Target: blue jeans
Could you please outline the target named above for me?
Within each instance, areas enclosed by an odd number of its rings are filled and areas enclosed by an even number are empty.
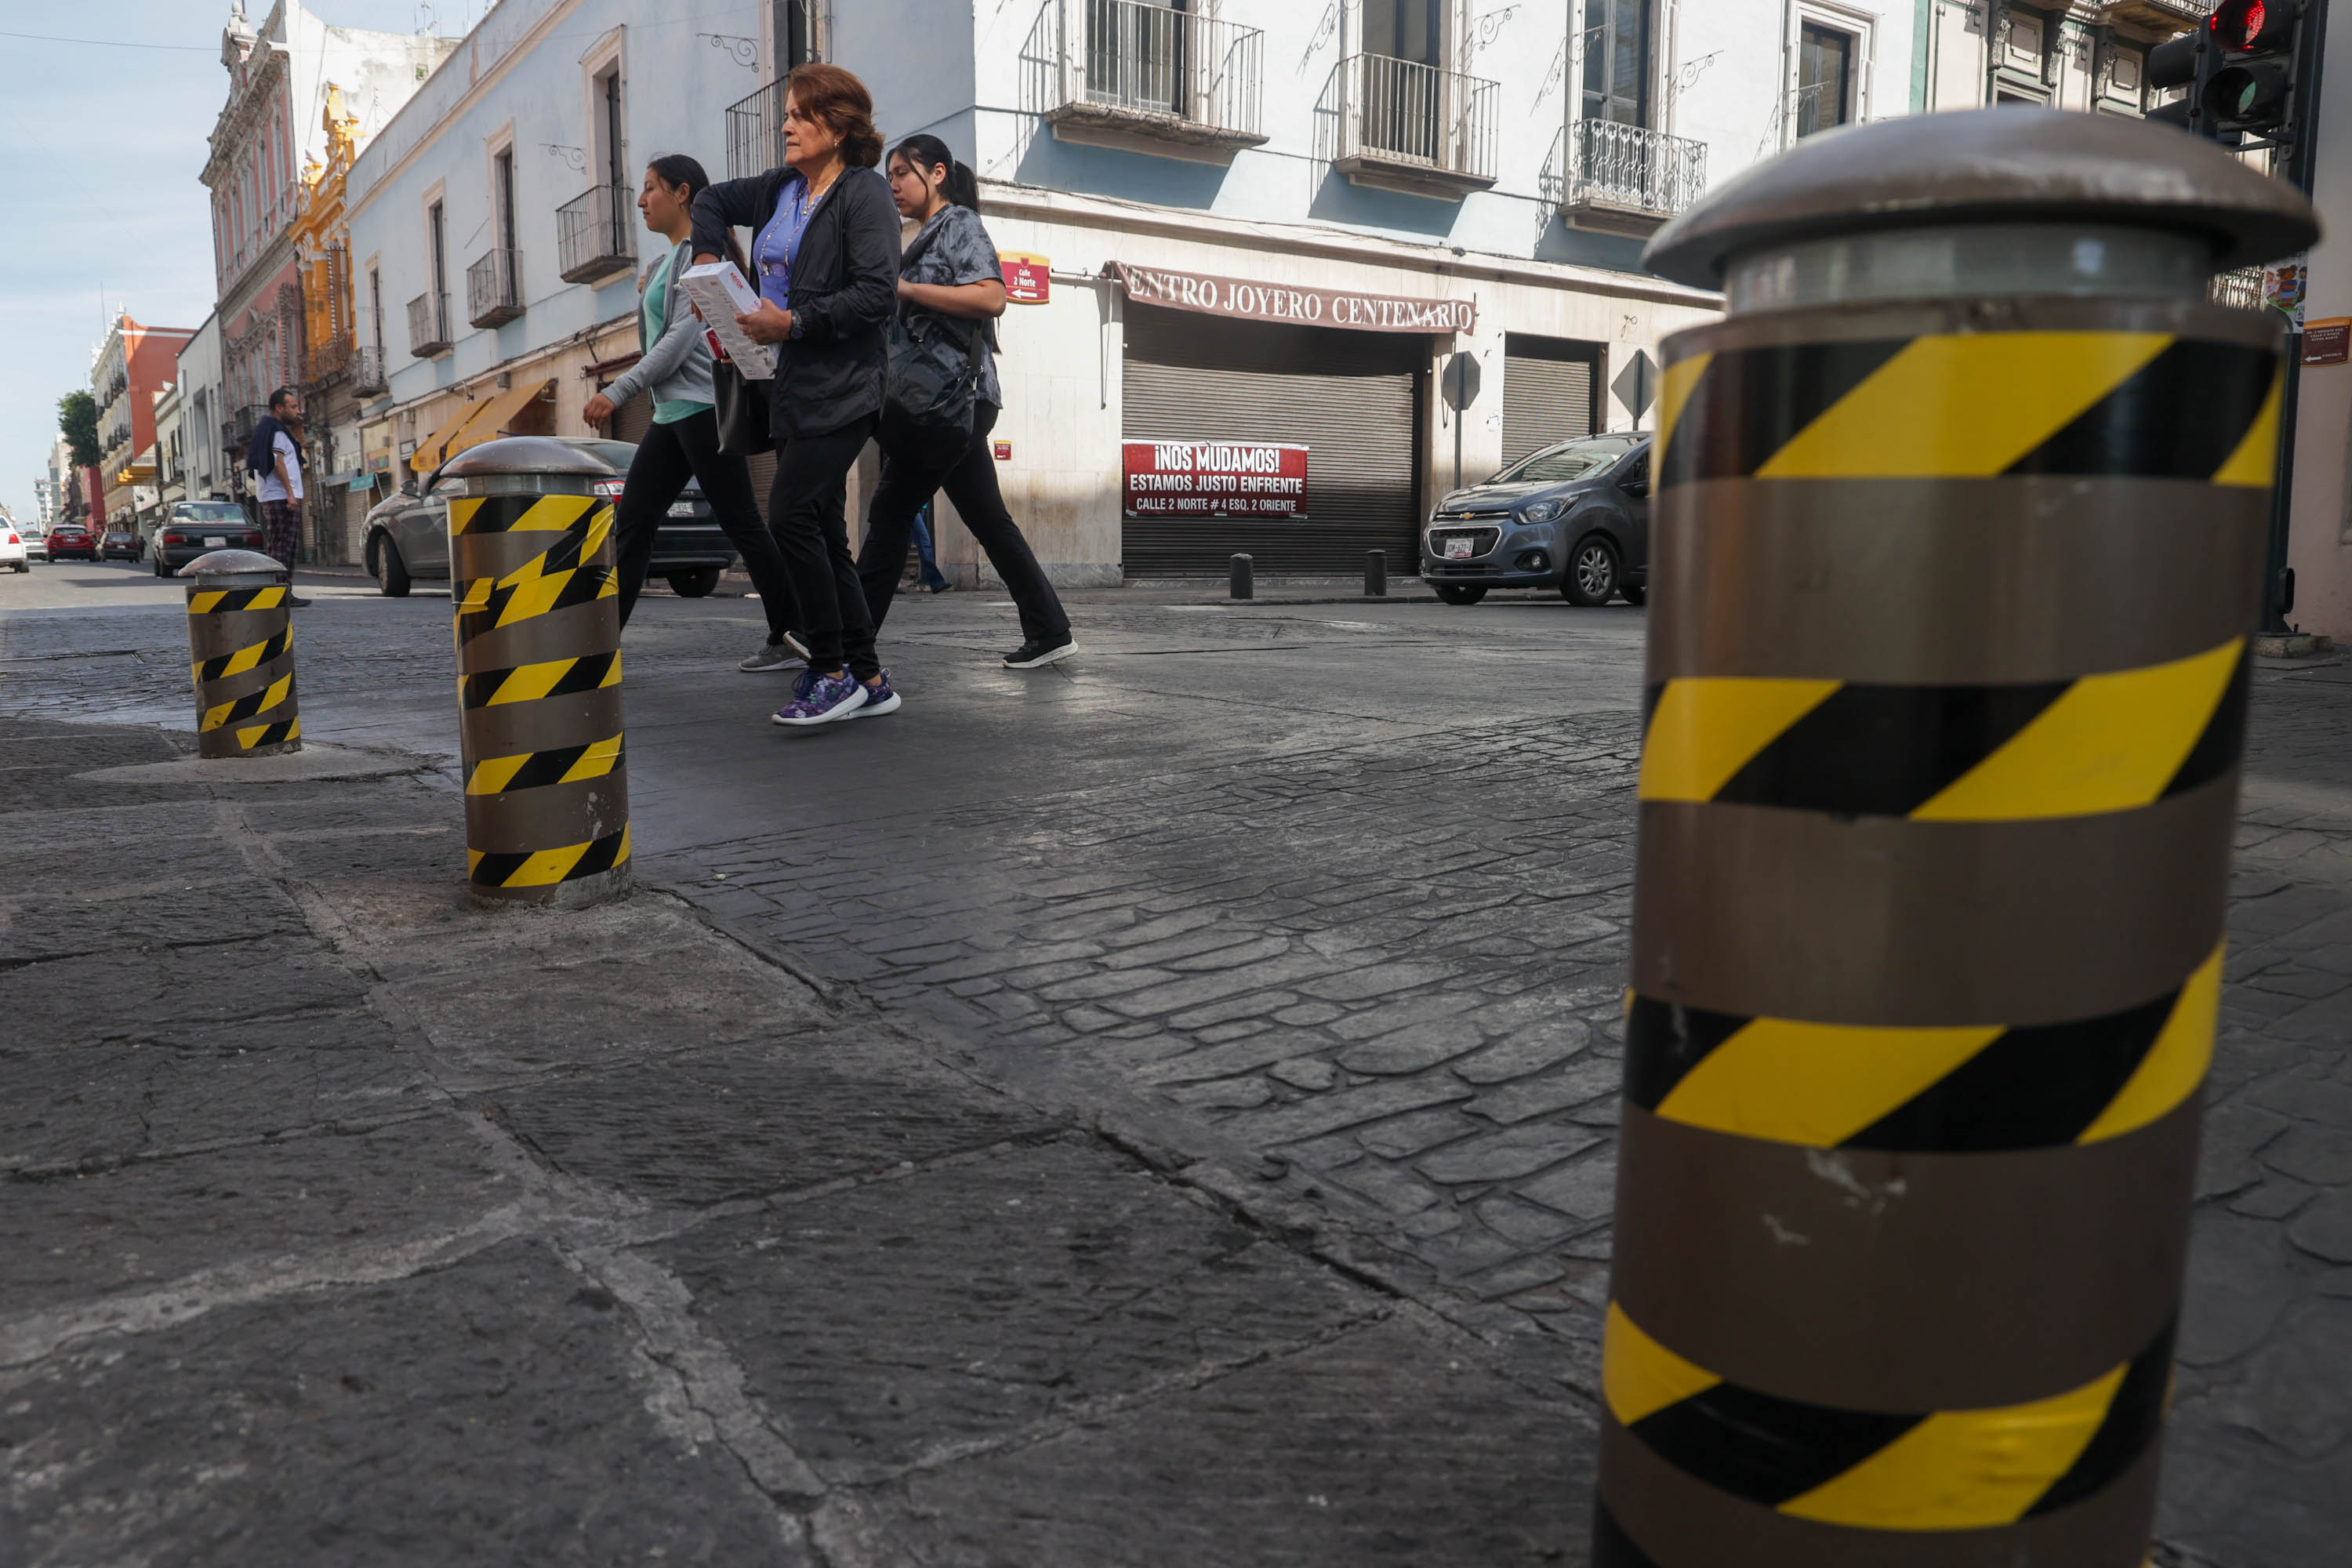
[[[936,590],[947,581],[937,566],[929,522],[932,514],[930,506],[927,504],[912,521],[912,539],[919,561],[921,584],[926,588]]]

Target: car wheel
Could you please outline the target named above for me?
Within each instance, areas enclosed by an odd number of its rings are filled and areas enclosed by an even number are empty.
[[[1637,607],[1646,604],[1646,584],[1628,584],[1621,587],[1620,593],[1627,604]]]
[[[379,535],[374,542],[373,566],[383,597],[404,597],[409,595],[413,580],[395,545],[389,538]]]
[[[1561,594],[1570,604],[1584,607],[1604,606],[1618,592],[1619,561],[1616,550],[1605,537],[1596,534],[1587,536],[1575,545],[1561,584]]]
[[[1486,587],[1453,584],[1433,584],[1437,596],[1444,603],[1456,605],[1473,605],[1481,601],[1487,592]]]
[[[683,597],[697,598],[708,595],[716,589],[722,573],[718,567],[707,567],[689,572],[670,574],[667,580],[673,592]]]

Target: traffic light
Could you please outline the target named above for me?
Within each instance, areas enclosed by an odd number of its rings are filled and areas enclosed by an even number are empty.
[[[2288,114],[2290,92],[2294,84],[2295,40],[2300,7],[2296,0],[2224,0],[2209,21],[2209,30],[2228,61],[2210,71],[2203,93],[2205,110],[2215,129],[2266,135],[2281,129]]]
[[[2298,85],[2298,44],[2303,8],[2302,0],[2221,0],[2204,26],[2149,50],[2144,76],[2151,88],[2188,88],[2183,98],[2151,110],[2147,117],[2231,145],[2273,145],[2285,130]]]

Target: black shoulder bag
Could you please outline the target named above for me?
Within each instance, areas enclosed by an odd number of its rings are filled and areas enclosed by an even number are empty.
[[[768,384],[747,377],[724,353],[714,354],[712,369],[713,400],[719,450],[724,454],[749,457],[775,449]]]
[[[896,316],[887,375],[885,411],[889,417],[913,426],[971,429],[980,363],[977,349],[978,330],[934,312],[903,304]],[[958,374],[913,351],[923,345],[936,333],[962,351],[963,369]],[[901,276],[929,247],[940,229],[932,226],[920,235],[901,258]]]

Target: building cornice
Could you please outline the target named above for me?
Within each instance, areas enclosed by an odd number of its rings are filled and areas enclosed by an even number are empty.
[[[249,144],[251,130],[273,87],[288,73],[288,51],[265,37],[255,42],[254,56],[265,58],[249,77],[245,91],[233,97],[224,108],[208,140],[211,150],[199,179],[208,188],[214,188],[228,174],[227,164]]]
[[[383,170],[356,200],[347,202],[345,225],[360,217],[397,177],[437,144],[445,129],[488,94],[560,23],[578,8],[582,0],[555,0],[554,4],[430,124],[414,144]],[[391,135],[405,115],[415,110],[438,75],[463,56],[470,56],[478,27],[441,60],[425,80],[374,134],[354,160],[354,167]]]
[[[1720,293],[1693,289],[1654,277],[1580,265],[1496,256],[1295,224],[1244,220],[993,181],[981,183],[985,212],[1230,247],[1242,242],[1256,249],[1365,264],[1411,268],[1465,279],[1571,288],[1605,296],[1716,311],[1723,308]]]

